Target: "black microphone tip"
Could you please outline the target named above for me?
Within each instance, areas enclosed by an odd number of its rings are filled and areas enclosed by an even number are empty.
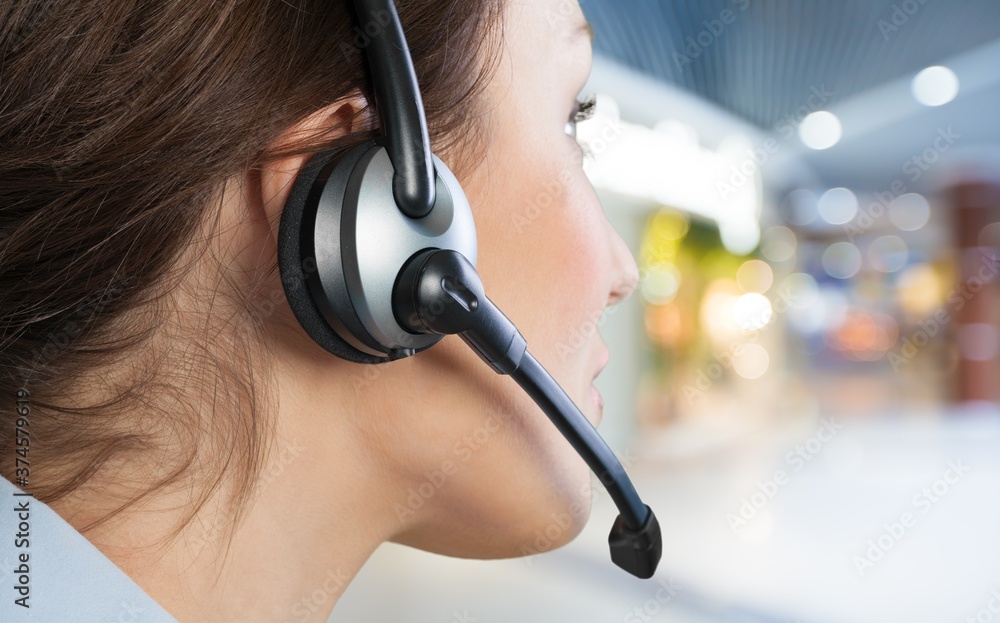
[[[652,577],[656,570],[662,554],[662,544],[660,527],[654,514],[647,504],[648,516],[642,527],[636,531],[631,530],[625,525],[621,515],[615,520],[608,538],[612,561],[618,566],[638,578],[645,579]]]

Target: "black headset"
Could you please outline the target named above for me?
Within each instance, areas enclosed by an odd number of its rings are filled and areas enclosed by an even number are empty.
[[[280,276],[290,307],[307,334],[328,352],[355,363],[376,364],[407,357],[430,347],[449,334],[457,334],[496,372],[509,375],[532,397],[600,479],[620,511],[608,538],[613,562],[639,578],[652,577],[662,552],[659,524],[650,508],[642,502],[618,459],[564,391],[527,350],[527,344],[510,320],[486,297],[476,269],[477,241],[471,209],[459,182],[442,161],[432,154],[418,82],[393,0],[353,0],[361,30],[375,31],[365,47],[383,135],[351,149],[315,154],[299,173],[287,200],[280,222],[278,247]]]

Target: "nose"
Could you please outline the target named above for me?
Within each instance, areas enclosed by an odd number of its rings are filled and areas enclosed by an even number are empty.
[[[619,234],[611,227],[609,222],[608,227],[609,232],[613,270],[612,276],[613,280],[610,291],[607,306],[612,306],[628,298],[638,285],[639,281],[639,271],[634,257],[626,244]]]

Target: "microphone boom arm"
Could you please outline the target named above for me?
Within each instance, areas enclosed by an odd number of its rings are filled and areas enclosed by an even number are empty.
[[[454,250],[426,249],[413,256],[400,273],[394,289],[393,302],[394,312],[401,326],[414,333],[457,334],[488,365],[500,374],[510,375],[544,412],[597,476],[620,511],[609,536],[612,562],[639,578],[650,578],[655,571],[662,553],[660,528],[653,512],[640,498],[620,462],[594,427],[546,370],[527,350],[527,343],[513,324],[485,294],[481,280],[469,260]]]

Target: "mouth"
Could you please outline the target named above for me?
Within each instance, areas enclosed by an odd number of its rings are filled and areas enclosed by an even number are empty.
[[[597,415],[598,422],[603,414],[604,403],[603,398],[598,389],[593,385],[590,386],[591,397],[594,404],[597,410],[598,416]]]

